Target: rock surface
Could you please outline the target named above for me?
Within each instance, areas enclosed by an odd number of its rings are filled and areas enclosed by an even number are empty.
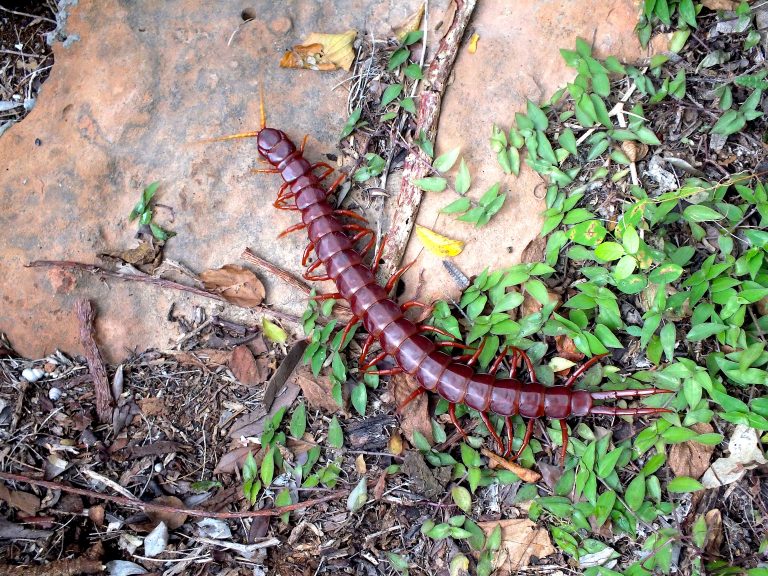
[[[246,245],[282,268],[298,273],[305,240],[299,233],[277,242],[276,233],[291,224],[292,214],[270,207],[278,186],[275,177],[250,174],[256,164],[253,140],[200,145],[202,139],[258,128],[258,86],[265,83],[270,124],[282,128],[297,139],[308,132],[308,156],[319,159],[335,151],[336,138],[345,117],[346,93],[336,86],[344,77],[342,72],[324,74],[277,68],[282,52],[312,31],[339,32],[352,28],[384,36],[418,6],[418,2],[346,0],[254,2],[248,13],[256,19],[243,23],[242,6],[223,0],[201,4],[187,0],[145,4],[141,8],[114,0],[88,1],[72,7],[67,28],[80,40],[55,47],[55,65],[33,112],[0,139],[0,197],[5,208],[0,213],[0,327],[23,356],[40,357],[56,348],[80,352],[74,302],[81,295],[93,299],[98,310],[97,333],[107,360],[119,361],[132,350],[169,347],[179,333],[168,312],[192,316],[194,307],[222,308],[215,302],[142,284],[99,279],[85,274],[24,266],[35,259],[54,259],[98,263],[97,253],[134,247],[135,226],[126,219],[145,184],[161,181],[158,197],[157,222],[178,234],[166,245],[166,256],[198,271],[240,262],[239,256]],[[640,54],[633,32],[637,7],[629,0],[616,0],[603,4],[587,1],[480,1],[470,28],[481,36],[475,55],[462,49],[441,115],[437,152],[460,144],[472,170],[475,195],[503,177],[487,144],[492,123],[507,126],[526,98],[541,101],[573,74],[565,68],[557,48],[572,47],[576,37],[596,38],[596,53],[634,59]],[[535,175],[525,174],[518,179],[502,178],[510,199],[493,224],[479,231],[436,213],[447,199],[427,194],[418,222],[469,243],[456,262],[466,274],[514,264],[538,231],[543,183]],[[408,279],[408,289],[413,292],[423,269],[422,299],[442,297],[449,282],[438,259],[424,253]],[[303,294],[258,272],[267,286],[267,302],[284,311],[300,315],[306,304]],[[447,0],[430,3],[430,35],[440,37]],[[225,305],[227,315],[252,323],[255,314]],[[411,258],[421,250],[415,239],[408,250]]]

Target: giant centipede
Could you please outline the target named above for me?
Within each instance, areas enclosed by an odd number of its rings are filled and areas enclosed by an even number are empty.
[[[419,385],[400,407],[427,391],[435,392],[449,403],[449,416],[454,426],[464,435],[455,413],[457,404],[463,404],[477,411],[489,432],[506,457],[511,456],[513,439],[512,415],[528,418],[523,444],[511,459],[518,458],[530,441],[535,420],[542,417],[559,420],[562,433],[561,462],[565,462],[568,440],[567,417],[594,414],[637,416],[672,412],[665,408],[647,407],[625,408],[594,404],[595,400],[644,397],[673,391],[656,388],[590,392],[573,388],[575,381],[605,355],[596,355],[574,371],[563,385],[546,386],[538,382],[531,361],[523,350],[506,347],[485,373],[478,373],[473,366],[481,351],[482,343],[472,354],[454,357],[440,349],[449,346],[472,349],[455,341],[435,342],[425,336],[425,331],[453,337],[439,328],[413,322],[404,315],[410,307],[426,307],[421,302],[410,301],[400,305],[388,296],[407,266],[398,270],[383,288],[374,278],[380,255],[380,248],[370,267],[363,261],[376,242],[373,231],[357,223],[343,223],[341,217],[346,216],[366,221],[354,212],[333,208],[328,199],[341,178],[326,189],[321,183],[334,170],[325,163],[312,164],[304,158],[304,142],[298,148],[284,131],[268,127],[262,98],[260,130],[224,138],[256,137],[259,156],[271,166],[255,172],[279,173],[283,182],[274,204],[276,208],[301,212],[301,222],[280,234],[306,229],[310,240],[301,262],[305,266],[313,250],[317,258],[304,273],[305,278],[315,281],[332,280],[338,292],[318,296],[346,300],[354,315],[345,328],[342,341],[354,325],[360,321],[368,334],[361,355],[361,370],[366,371],[388,356],[394,357],[396,368],[376,371],[380,374],[407,373],[414,377]],[[490,412],[503,417],[506,430],[506,446],[490,420]],[[507,354],[511,353],[509,377],[497,377],[497,372]],[[368,362],[364,362],[375,339],[380,343],[381,353]],[[520,359],[526,364],[529,383],[516,376]],[[326,274],[314,273],[322,264]],[[355,247],[364,239],[366,243],[362,250]],[[314,172],[319,168],[325,169],[321,175]]]

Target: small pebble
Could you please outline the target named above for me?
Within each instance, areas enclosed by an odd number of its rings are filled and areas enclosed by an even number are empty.
[[[162,463],[159,462],[154,465],[154,471],[157,473],[159,473],[163,471],[164,467]]]
[[[52,387],[49,391],[48,393],[49,399],[53,401],[54,402],[58,401],[61,398],[62,394],[62,390],[56,387]]]
[[[28,368],[22,371],[22,377],[30,383],[35,382],[44,376],[45,374],[44,370],[37,368]]]

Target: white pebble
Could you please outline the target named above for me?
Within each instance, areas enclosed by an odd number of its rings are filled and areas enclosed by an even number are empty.
[[[52,387],[49,391],[48,393],[49,399],[53,401],[54,402],[58,401],[61,398],[62,394],[62,390],[56,387]]]
[[[39,368],[28,368],[22,371],[22,377],[30,383],[35,382],[44,376],[45,372]]]
[[[159,462],[154,465],[154,471],[157,473],[159,473],[163,471],[164,467],[162,463]]]
[[[145,556],[152,558],[162,553],[165,549],[168,543],[168,529],[164,522],[160,522],[147,536],[144,541],[144,546]]]

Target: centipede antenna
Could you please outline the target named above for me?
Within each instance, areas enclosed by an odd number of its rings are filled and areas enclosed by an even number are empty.
[[[256,137],[259,135],[259,131],[251,131],[242,133],[220,137],[205,139],[197,141],[197,143],[209,143],[220,142],[238,139]]]
[[[668,393],[673,394],[674,392],[670,390],[654,388],[650,388],[646,389],[623,390],[611,391],[599,391],[590,393],[593,400],[613,400],[621,398],[637,398],[660,394]]]
[[[261,122],[260,126],[262,130],[266,128],[266,119],[265,102],[264,97],[263,84],[260,84],[259,90],[260,94],[260,122]]]
[[[640,407],[642,408],[622,408],[611,406],[596,406],[590,409],[590,414],[597,414],[623,416],[631,416],[648,415],[664,413],[670,413],[674,412],[673,410],[662,408]]]

